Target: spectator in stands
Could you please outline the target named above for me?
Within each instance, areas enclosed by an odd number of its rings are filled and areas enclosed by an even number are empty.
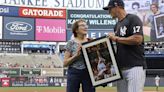
[[[89,74],[84,63],[84,59],[82,54],[81,51],[81,43],[89,41],[89,40],[90,39],[86,38],[88,25],[87,24],[85,20],[81,19],[80,19],[74,23],[72,27],[72,31],[74,36],[74,39],[68,41],[65,49],[66,49],[64,56],[64,66],[66,67],[68,66],[67,84],[67,92],[79,92],[80,84],[82,84],[82,88],[83,92],[95,92],[95,88],[93,87],[90,79]]]

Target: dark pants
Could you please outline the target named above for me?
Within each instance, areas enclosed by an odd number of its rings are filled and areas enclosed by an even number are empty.
[[[87,69],[85,69],[81,70],[69,67],[68,71],[67,74],[68,72],[67,77],[67,92],[79,92],[80,84],[82,84],[82,91],[85,92],[95,92],[95,88],[93,87],[88,73]]]
[[[164,37],[158,38],[157,38],[155,30],[151,30],[150,35],[150,41],[155,41],[153,42],[158,41],[164,41]]]
[[[155,30],[151,30],[150,33],[150,41],[157,41],[156,33]]]

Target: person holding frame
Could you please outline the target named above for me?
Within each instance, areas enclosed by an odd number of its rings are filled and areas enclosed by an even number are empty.
[[[80,84],[82,84],[82,91],[85,92],[95,92],[95,88],[92,85],[87,68],[86,69],[85,61],[81,52],[81,43],[91,40],[86,37],[87,33],[87,30],[88,26],[85,20],[81,19],[79,19],[74,23],[72,27],[72,31],[74,36],[74,39],[69,40],[65,48],[64,61],[64,67],[68,67],[67,76],[67,92],[79,92]]]
[[[137,15],[129,14],[127,14],[124,8],[124,2],[121,0],[110,0],[107,6],[102,9],[107,10],[108,10],[109,13],[115,20],[117,17],[118,21],[115,26],[114,29],[115,34],[109,34],[109,38],[113,41],[116,42],[117,49],[116,54],[116,60],[120,69],[122,73],[123,79],[118,81],[117,82],[117,92],[143,92],[145,80],[145,76],[146,76],[145,72],[146,64],[144,56],[144,47],[143,28],[142,22],[140,19]]]
[[[147,17],[149,18],[146,18],[146,13],[143,17],[143,23],[145,26],[149,24],[150,24],[151,28],[150,35],[150,41],[156,41],[163,40],[158,38],[157,38],[155,29],[154,18],[156,15],[159,15],[163,13],[159,11],[159,7],[157,3],[153,3],[150,5],[150,9],[152,13],[152,14]]]
[[[111,42],[107,36],[103,36],[103,37],[98,38],[86,43],[82,43],[82,49],[86,65],[91,79],[92,85],[96,87],[99,86],[103,86],[103,87],[107,86],[108,83],[116,81],[122,79],[122,75],[121,74],[118,66],[115,59],[114,50],[113,44],[112,46]]]

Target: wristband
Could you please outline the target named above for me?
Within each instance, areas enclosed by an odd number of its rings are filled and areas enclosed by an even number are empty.
[[[115,41],[116,42],[118,42],[118,36]]]

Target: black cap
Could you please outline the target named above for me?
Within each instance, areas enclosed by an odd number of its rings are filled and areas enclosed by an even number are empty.
[[[121,0],[110,0],[108,4],[108,6],[102,8],[105,10],[109,10],[107,9],[118,6],[122,6],[124,9],[124,2]]]

